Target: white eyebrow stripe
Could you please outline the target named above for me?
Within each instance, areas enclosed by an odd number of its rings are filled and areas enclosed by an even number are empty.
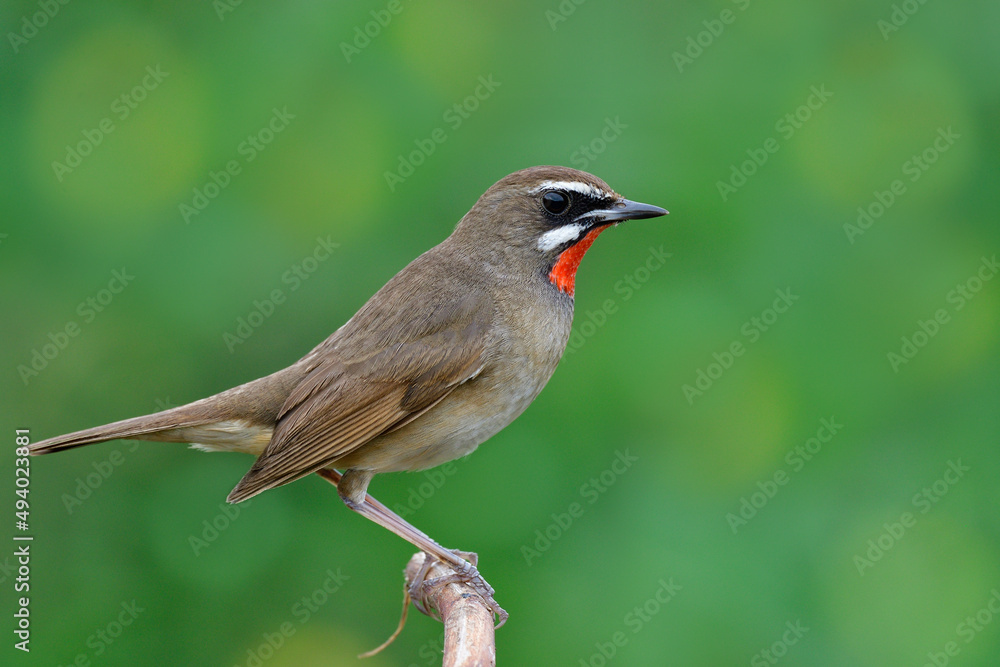
[[[547,190],[565,190],[575,192],[600,199],[615,198],[614,193],[610,193],[606,191],[589,184],[577,181],[553,181],[549,180],[543,182],[531,190],[531,194],[535,194]]]
[[[568,241],[577,240],[586,226],[579,224],[570,224],[555,228],[544,233],[538,240],[538,250],[547,251],[559,246]]]

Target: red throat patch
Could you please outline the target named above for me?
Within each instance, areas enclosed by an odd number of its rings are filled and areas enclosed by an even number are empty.
[[[549,281],[562,291],[573,297],[575,288],[575,276],[579,265],[584,255],[591,246],[598,235],[609,226],[605,225],[592,230],[581,240],[561,253],[549,275]]]

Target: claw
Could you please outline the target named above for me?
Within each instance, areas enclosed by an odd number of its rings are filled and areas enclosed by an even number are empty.
[[[472,587],[475,593],[482,597],[487,606],[498,618],[495,628],[501,628],[510,616],[494,599],[495,590],[482,576],[477,569],[478,557],[477,553],[454,550],[451,552],[463,560],[460,566],[452,566],[453,573],[428,580],[426,576],[433,561],[431,555],[425,553],[423,564],[410,585],[409,591],[416,608],[426,615],[433,617],[425,602],[433,589],[453,583],[464,583]]]

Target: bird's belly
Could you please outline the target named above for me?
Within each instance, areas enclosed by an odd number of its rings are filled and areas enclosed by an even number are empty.
[[[375,439],[330,466],[341,469],[354,467],[383,472],[420,470],[436,466],[468,454],[519,416],[535,398],[551,375],[551,368],[540,374],[526,373],[523,364],[520,369],[507,368],[484,373],[475,379],[454,389],[444,400],[406,426]]]

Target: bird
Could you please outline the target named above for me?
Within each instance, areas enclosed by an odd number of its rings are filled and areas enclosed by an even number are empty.
[[[577,266],[600,233],[620,222],[666,215],[666,209],[625,199],[598,176],[563,166],[536,166],[509,173],[486,190],[444,241],[417,257],[384,285],[346,323],[290,367],[192,403],[43,440],[29,446],[35,456],[115,439],[188,443],[197,450],[244,452],[258,457],[227,498],[228,503],[240,503],[260,493],[316,473],[336,485],[339,496],[349,508],[393,532],[431,556],[449,565],[460,580],[471,583],[503,625],[508,616],[468,553],[446,549],[366,493],[375,474],[427,469],[467,455],[510,423],[530,405],[552,376],[571,335]]]

